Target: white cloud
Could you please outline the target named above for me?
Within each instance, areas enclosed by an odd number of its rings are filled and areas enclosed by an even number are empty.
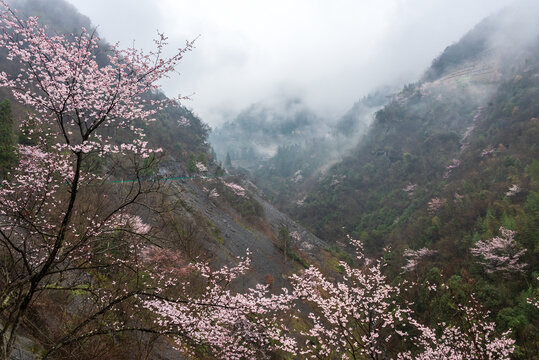
[[[179,69],[181,75],[165,82],[163,86],[168,95],[195,93],[188,105],[208,123],[215,125],[252,103],[278,96],[299,96],[322,115],[333,117],[341,115],[359,98],[377,86],[415,80],[446,46],[457,40],[483,18],[512,2],[508,0],[331,0],[275,0],[271,1],[231,0],[226,1],[148,0],[68,0],[98,25],[101,34],[109,41],[130,44],[135,38],[138,45],[144,47],[150,46],[156,29],[166,32],[175,48],[200,35],[194,51],[188,54]]]

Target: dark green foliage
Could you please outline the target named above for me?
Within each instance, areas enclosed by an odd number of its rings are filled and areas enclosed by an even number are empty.
[[[214,173],[216,177],[220,177],[225,175],[226,173],[226,172],[221,163],[218,163],[215,168],[215,169]]]
[[[283,250],[285,262],[286,262],[286,258],[289,248],[291,240],[291,237],[287,227],[283,226],[282,226],[278,234],[278,239],[279,243]]]
[[[224,164],[226,168],[231,168],[232,166],[231,158],[229,152],[227,152],[226,155],[225,163]]]
[[[158,160],[155,155],[156,154],[151,154],[151,155],[143,160],[143,162],[141,170],[141,175],[144,177],[153,177],[157,175],[158,171]]]
[[[12,169],[16,162],[15,143],[15,138],[13,116],[10,102],[7,100],[3,100],[0,104],[0,178],[6,178],[8,172]]]
[[[198,161],[207,164],[213,161],[207,140],[210,128],[195,115],[192,112],[181,106],[170,106],[155,117],[156,121],[144,125],[149,141],[157,147],[162,147],[168,155],[185,165],[191,161],[190,153],[198,154]],[[164,95],[155,95],[159,97]]]
[[[198,172],[198,170],[196,166],[196,159],[194,155],[194,154],[191,153],[189,156],[189,159],[187,167],[187,172],[191,174]]]
[[[412,278],[421,282],[448,282],[450,291],[433,299],[427,290],[418,291],[414,298],[415,309],[425,321],[451,321],[457,303],[464,303],[473,291],[480,303],[490,312],[500,331],[512,328],[518,345],[517,358],[532,359],[538,350],[539,313],[528,301],[537,296],[537,282],[539,263],[539,160],[539,45],[527,54],[527,65],[507,74],[483,97],[469,94],[466,87],[448,88],[436,93],[420,92],[421,84],[409,85],[389,104],[376,114],[375,121],[365,139],[348,157],[331,168],[320,182],[314,185],[302,205],[288,204],[288,210],[325,240],[334,241],[349,234],[363,241],[367,252],[373,255],[381,252],[384,246],[391,245],[397,255],[391,259],[388,269],[395,276],[402,276],[401,266],[406,262],[401,255],[404,248],[418,249],[424,247],[437,250],[437,258],[424,264],[425,268],[417,270]],[[521,261],[528,264],[523,273],[490,273],[471,255],[470,250],[477,241],[499,236],[501,226],[516,231],[515,239],[519,247],[526,250]],[[481,50],[481,36],[476,34],[447,51],[433,67],[434,74],[446,71]],[[458,166],[449,169],[454,159],[458,160]],[[289,154],[282,162],[293,159]]]

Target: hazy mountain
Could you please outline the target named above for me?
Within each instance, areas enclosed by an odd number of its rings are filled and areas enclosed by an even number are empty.
[[[538,6],[516,6],[483,21],[459,42],[450,46],[435,60],[421,81],[408,85],[375,115],[375,120],[357,147],[341,161],[332,166],[319,182],[310,184],[294,194],[290,192],[286,209],[321,238],[337,242],[348,233],[363,240],[369,250],[374,253],[389,245],[399,253],[404,248],[420,249],[424,247],[438,251],[439,257],[430,265],[457,281],[467,278],[480,299],[496,318],[500,330],[514,327],[522,358],[526,358],[537,351],[537,317],[526,306],[527,296],[534,296],[530,284],[537,278],[539,229],[538,215],[539,183],[539,149],[536,144],[539,137],[539,36],[536,21],[531,20],[539,15]],[[527,271],[521,277],[509,279],[487,273],[476,265],[469,249],[478,241],[496,236],[501,226],[516,231],[516,239],[520,247],[526,250]],[[429,316],[444,317],[431,308],[433,304],[427,301],[418,307],[435,312]],[[396,255],[391,261],[397,274],[403,259]]]
[[[358,143],[372,121],[375,112],[385,105],[391,96],[389,88],[384,88],[357,101],[344,115],[337,119],[327,119],[319,117],[299,100],[289,100],[283,103],[253,105],[241,113],[231,121],[216,129],[210,135],[210,141],[219,158],[225,161],[228,153],[233,168],[247,170],[269,198],[277,204],[285,202],[307,183],[317,180],[320,175]]]
[[[253,259],[245,277],[231,284],[232,289],[244,289],[261,282],[273,291],[290,285],[288,276],[314,263],[333,279],[342,279],[343,267],[336,259],[352,262],[344,240],[347,234],[362,240],[369,255],[380,254],[384,247],[390,247],[381,261],[390,280],[412,279],[420,286],[406,297],[423,323],[452,322],[456,304],[450,299],[431,295],[429,281],[445,283],[454,298],[466,298],[472,291],[502,333],[511,328],[518,345],[514,358],[534,359],[538,351],[539,323],[537,310],[531,301],[537,297],[539,249],[539,67],[539,5],[521,2],[481,22],[458,42],[447,47],[418,80],[398,92],[386,88],[359,99],[342,117],[326,120],[307,107],[299,98],[273,99],[254,104],[210,133],[210,128],[191,111],[177,104],[158,114],[155,122],[144,125],[151,146],[164,148],[162,161],[142,176],[142,182],[160,184],[162,192],[154,196],[134,215],[164,229],[154,247],[162,249],[165,243],[182,255],[180,259],[164,256],[163,262],[177,261],[177,266],[202,258],[213,266],[234,264],[250,248]],[[25,358],[32,359],[63,337],[67,328],[76,322],[80,299],[79,288],[64,296],[41,295],[31,313],[31,319],[21,327],[18,348]],[[176,359],[184,356],[164,338],[105,333],[103,340],[70,344],[58,358],[73,358],[96,346],[110,358],[136,358],[143,347],[147,358]],[[470,249],[477,242],[500,235],[500,227],[515,231],[515,239],[526,266],[522,272],[508,275],[489,272],[475,261]],[[13,1],[25,15],[38,15],[57,32],[72,31],[82,26],[92,28],[89,20],[63,1]],[[1,102],[1,138],[16,142],[16,124],[29,110],[13,104],[13,119],[7,102]],[[404,274],[405,250],[435,250],[435,255],[412,273]],[[14,161],[4,145],[1,174],[7,174]],[[80,275],[111,280],[116,274],[95,273],[81,270]],[[290,320],[290,331],[301,330],[306,324],[301,317]],[[170,213],[163,211],[150,218],[150,209],[161,205],[175,209]],[[209,357],[206,344],[201,341],[194,356]],[[0,71],[13,72],[4,56],[0,58]],[[163,93],[150,93],[145,99],[164,99]],[[135,323],[127,314],[133,309],[119,309],[120,315]],[[117,140],[122,141],[125,133],[110,129]],[[217,160],[231,163],[226,174]],[[117,186],[114,196],[131,190]],[[117,177],[134,175],[119,169]],[[0,99],[14,99],[3,90]],[[85,201],[91,206],[93,193]],[[57,288],[56,282],[43,289]]]

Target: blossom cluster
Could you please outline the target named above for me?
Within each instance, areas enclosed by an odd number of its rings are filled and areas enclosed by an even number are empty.
[[[434,198],[433,198],[429,201],[427,210],[430,215],[434,215],[446,202],[446,199],[436,197]]]
[[[527,249],[520,249],[514,238],[515,232],[500,226],[500,235],[490,239],[478,241],[471,249],[471,254],[478,258],[480,263],[484,266],[489,273],[499,272],[508,274],[522,272],[527,265],[520,261]]]
[[[417,184],[409,184],[402,189],[403,191],[408,193],[411,194],[416,190],[417,186]]]
[[[489,155],[495,152],[495,148],[491,145],[488,145],[486,148],[481,151],[481,157],[484,157]]]
[[[207,172],[208,170],[207,166],[200,162],[196,162],[195,166],[196,166],[198,172]]]
[[[201,293],[196,296],[185,294],[180,298],[152,298],[143,300],[143,306],[158,316],[154,324],[168,332],[176,330],[183,335],[173,337],[178,345],[188,351],[192,351],[192,344],[207,344],[210,352],[216,357],[226,359],[236,359],[255,358],[261,351],[278,350],[295,353],[296,341],[288,335],[287,327],[274,320],[289,309],[292,297],[285,289],[281,295],[269,295],[269,285],[258,285],[241,294],[228,289],[228,285],[249,269],[250,261],[248,256],[239,260],[237,265],[212,271],[207,264],[201,263],[191,265],[206,281],[206,285]]]
[[[406,272],[411,271],[416,269],[420,261],[426,258],[431,257],[437,253],[437,251],[426,248],[422,248],[418,250],[406,249],[403,255],[407,259],[407,263],[401,268]]]
[[[234,194],[241,197],[246,197],[246,192],[245,188],[237,184],[230,182],[230,183],[223,181],[223,184],[230,189],[231,189]]]
[[[513,196],[520,192],[522,190],[520,186],[517,184],[512,184],[508,190],[505,194],[505,195],[509,197],[509,196]]]
[[[444,179],[445,179],[449,178],[450,174],[451,174],[452,170],[460,166],[460,160],[456,159],[452,159],[451,164],[448,165],[445,170],[446,170],[444,174]]]

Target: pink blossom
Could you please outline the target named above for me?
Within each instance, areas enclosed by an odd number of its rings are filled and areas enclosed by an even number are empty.
[[[514,239],[515,232],[504,228],[500,227],[501,236],[497,236],[491,239],[478,241],[475,246],[471,248],[471,252],[475,257],[479,258],[479,262],[485,267],[487,272],[491,273],[495,272],[510,273],[515,273],[522,272],[527,265],[527,264],[521,262],[521,257],[526,251],[526,249],[519,250],[519,246]]]
[[[216,189],[215,188],[211,190],[208,195],[209,198],[216,198],[220,196]]]
[[[512,184],[508,191],[504,194],[507,196],[513,196],[520,192],[521,190],[520,186],[516,184]]]
[[[207,172],[208,170],[208,168],[203,164],[204,163],[198,162],[195,164],[198,171],[201,172]]]
[[[418,250],[405,249],[403,256],[407,259],[407,263],[402,269],[406,272],[410,271],[415,270],[419,262],[426,258],[431,257],[438,252],[435,250],[431,250],[426,248],[422,248]]]
[[[177,122],[179,127],[185,127],[190,125],[190,121],[185,117],[183,116],[179,118]]]
[[[196,297],[186,294],[180,299],[168,298],[143,300],[143,306],[158,315],[154,325],[165,330],[172,329],[181,329],[181,333],[188,335],[173,337],[178,345],[188,349],[190,344],[207,344],[209,352],[218,358],[235,359],[255,358],[262,352],[269,350],[280,350],[296,354],[296,341],[287,334],[286,328],[277,321],[279,315],[289,309],[293,297],[284,289],[282,295],[269,295],[269,285],[259,285],[242,293],[236,293],[227,288],[229,283],[248,270],[250,261],[247,257],[239,260],[236,266],[222,268],[213,272],[205,263],[192,264],[193,268],[200,272],[201,277],[206,279],[206,285],[202,293]]]
[[[446,168],[445,175],[444,173],[444,178],[447,179],[450,175],[453,169],[454,169],[460,166],[460,160],[456,159],[452,159],[451,164],[449,164]]]
[[[410,194],[414,192],[417,186],[417,184],[409,184],[402,189],[403,191],[408,193]]]
[[[435,197],[430,200],[428,204],[428,212],[430,215],[434,215],[446,202],[446,199],[440,198]]]
[[[488,145],[486,148],[481,151],[481,157],[484,157],[493,153],[494,153],[495,149],[492,145]]]
[[[242,197],[246,197],[246,190],[241,186],[237,184],[233,183],[228,183],[224,181],[223,180],[223,184],[227,187],[232,190],[235,195]]]

